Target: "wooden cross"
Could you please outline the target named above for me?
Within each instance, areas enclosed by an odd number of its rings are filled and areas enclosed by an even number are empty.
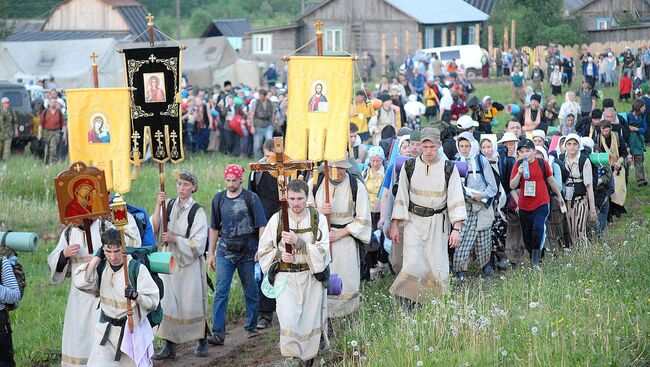
[[[90,57],[91,61],[92,59],[93,64],[96,64],[96,60],[98,57],[98,55],[94,52],[93,52]]]
[[[304,170],[313,170],[313,162],[309,161],[289,161],[284,153],[283,137],[275,137],[273,140],[275,157],[266,163],[250,163],[250,167],[251,171],[265,172],[269,172],[277,178],[279,200],[281,205],[282,223],[282,227],[283,231],[289,231],[288,209],[286,192],[287,176],[291,171]],[[292,248],[290,244],[285,244],[285,248],[287,252],[292,252]]]

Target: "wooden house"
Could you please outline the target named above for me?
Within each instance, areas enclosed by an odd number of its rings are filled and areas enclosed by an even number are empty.
[[[289,25],[254,30],[246,34],[243,40],[241,52],[246,58],[264,62],[279,62],[281,58],[315,38],[314,24],[319,20],[324,23],[324,53],[332,55],[348,53],[362,55],[364,51],[374,56],[378,66],[383,66],[385,54],[398,64],[408,54],[412,54],[417,50],[423,48],[479,43],[482,26],[489,16],[462,0],[326,0],[314,6],[309,7]],[[300,50],[297,55],[316,55],[316,44],[312,43]]]

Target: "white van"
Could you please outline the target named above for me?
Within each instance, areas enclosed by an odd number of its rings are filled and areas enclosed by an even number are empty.
[[[455,61],[458,66],[464,65],[466,72],[466,76],[469,78],[475,78],[480,71],[482,67],[481,61],[482,53],[480,46],[476,45],[462,45],[458,46],[451,46],[423,49],[419,52],[425,53],[432,57],[435,53],[441,61],[445,64],[449,61],[455,60]]]

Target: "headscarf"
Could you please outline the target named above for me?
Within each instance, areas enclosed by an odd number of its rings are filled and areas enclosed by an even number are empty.
[[[385,156],[384,151],[381,147],[377,146],[373,146],[368,149],[367,153],[368,157],[367,159],[367,163],[369,163],[372,158],[377,156],[381,158],[383,162],[384,159],[385,161]]]
[[[229,179],[242,179],[243,173],[245,170],[242,166],[235,164],[229,164],[225,169],[224,174],[224,178]]]
[[[480,153],[479,145],[472,133],[468,132],[462,132],[458,137],[456,143],[456,148],[458,152],[459,161],[467,162],[471,164],[472,168],[473,179],[476,179],[476,172],[478,168],[475,163],[475,157]],[[471,147],[470,152],[468,158],[460,154],[459,143],[460,140],[466,140],[470,143]]]
[[[486,156],[487,159],[491,162],[499,161],[498,160],[499,156],[498,151],[497,141],[495,137],[493,136],[488,136],[481,139],[479,144],[479,148],[481,147],[483,142],[487,140],[491,142],[493,148],[492,152],[492,156]],[[482,150],[481,153],[482,155]]]

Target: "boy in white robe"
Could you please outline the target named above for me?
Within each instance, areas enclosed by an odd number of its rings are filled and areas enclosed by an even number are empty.
[[[288,185],[289,231],[283,228],[278,237],[280,213],[273,215],[267,225],[259,243],[258,258],[262,271],[266,274],[275,262],[279,263],[274,285],[277,286],[286,282],[284,290],[276,300],[277,304],[276,310],[280,325],[280,345],[281,353],[286,359],[285,365],[299,365],[309,363],[318,353],[321,335],[326,318],[326,290],[322,282],[317,279],[315,275],[323,272],[330,262],[329,247],[329,236],[326,216],[316,212],[314,208],[306,209],[308,186],[303,180],[293,180]],[[287,252],[285,244],[292,245],[292,252]]]
[[[99,310],[97,306],[99,299],[96,295],[82,292],[74,287],[71,281],[63,326],[61,362],[62,367],[86,366],[91,349],[95,326],[95,321],[99,320]],[[69,226],[61,234],[57,246],[48,257],[48,265],[50,269],[52,284],[62,284],[66,277],[70,277],[81,266],[89,262],[92,257],[88,252],[86,237],[83,227]],[[128,217],[129,223],[125,228],[125,238],[128,246],[140,247],[141,241],[134,217],[129,212]],[[92,242],[95,250],[101,246],[101,232],[113,225],[109,222],[95,219],[90,228]]]
[[[132,257],[127,256],[127,263],[123,264],[120,235],[117,229],[111,228],[102,234],[101,238],[103,251],[86,263],[77,268],[73,276],[73,283],[76,288],[83,292],[94,294],[99,293],[100,303],[100,322],[86,321],[95,324],[95,330],[92,348],[88,361],[89,366],[115,367],[120,366],[128,367],[135,366],[139,367],[152,366],[151,357],[153,353],[153,333],[147,317],[148,313],[154,310],[159,302],[159,290],[146,267],[138,263],[137,280],[131,280],[126,288],[123,266],[127,266]],[[136,362],[130,356],[122,352],[123,338],[139,339],[140,344],[135,348],[145,352]],[[127,302],[132,302],[134,333],[130,333],[127,318]],[[103,260],[105,263],[100,282],[97,267]],[[132,284],[137,284],[137,289]]]
[[[176,265],[173,274],[159,274],[164,286],[164,296],[160,302],[164,313],[164,318],[155,335],[164,340],[165,346],[153,358],[157,360],[174,359],[177,344],[198,340],[194,353],[196,356],[205,357],[208,350],[206,333],[207,327],[207,290],[206,267],[204,254],[208,230],[206,213],[191,195],[198,190],[198,178],[190,171],[181,171],[176,184],[178,198],[167,200],[164,192],[159,193],[152,221],[153,228],[160,250],[173,252]],[[168,232],[163,232],[161,205],[165,201],[168,214]],[[190,227],[190,216],[194,216]]]

